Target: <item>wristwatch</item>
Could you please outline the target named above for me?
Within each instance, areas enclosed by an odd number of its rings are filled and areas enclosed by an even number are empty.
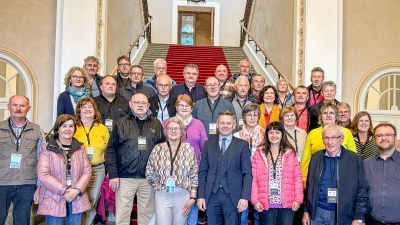
[[[190,199],[192,199],[196,201],[198,199],[195,197],[190,197]]]

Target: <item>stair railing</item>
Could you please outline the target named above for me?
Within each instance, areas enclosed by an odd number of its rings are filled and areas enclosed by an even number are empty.
[[[268,66],[270,66],[278,76],[278,80],[282,78],[286,80],[290,89],[290,90],[294,90],[294,86],[290,81],[282,72],[279,68],[273,61],[270,57],[266,52],[259,44],[250,33],[246,27],[244,25],[244,19],[242,20],[240,20],[239,23],[241,26],[241,34],[245,34],[242,36],[247,36],[248,43],[253,42],[254,42],[255,48],[256,49],[254,49],[256,56],[258,52],[261,52],[264,58],[264,67],[267,69]]]
[[[136,46],[138,50],[139,48],[139,42],[141,37],[143,37],[144,41],[147,38],[150,43],[150,39],[148,35],[151,31],[151,22],[153,18],[153,17],[149,15],[148,17],[149,19],[147,23],[141,31],[137,36],[135,40],[131,43],[129,47],[125,52],[123,55],[125,55],[129,57],[129,59],[132,51],[132,49]],[[108,74],[113,75],[116,73],[116,72],[118,68],[118,63],[114,68],[111,73]]]

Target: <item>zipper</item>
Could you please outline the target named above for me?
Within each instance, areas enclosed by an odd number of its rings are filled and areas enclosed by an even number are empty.
[[[336,215],[336,224],[338,224],[338,219],[339,203],[339,162],[340,158],[339,157],[337,164],[337,202],[336,206],[337,204],[336,208],[337,206]]]

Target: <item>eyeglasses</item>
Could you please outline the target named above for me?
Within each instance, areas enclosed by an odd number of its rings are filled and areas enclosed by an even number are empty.
[[[391,134],[387,133],[385,134],[379,134],[375,135],[375,138],[381,138],[385,137],[388,138],[392,136],[395,136],[397,134]]]
[[[239,67],[244,68],[250,68],[250,66],[246,66],[242,65]]]
[[[208,88],[213,87],[217,87],[220,85],[217,83],[213,83],[215,84],[207,84],[206,87]]]
[[[166,70],[166,67],[157,67],[155,68],[157,71],[161,71]]]
[[[85,78],[82,76],[74,76],[76,75],[70,77],[75,80],[81,80]]]
[[[287,113],[289,114],[285,114],[284,117],[284,118],[295,117],[295,114],[293,113]]]
[[[172,85],[167,84],[157,84],[157,87],[164,88],[166,88]]]
[[[120,67],[126,67],[131,65],[127,63],[126,63],[122,63],[117,65]]]
[[[178,104],[178,107],[181,108],[189,108],[192,106],[183,104]]]
[[[181,130],[180,127],[167,127],[167,130],[170,131],[174,131],[177,132],[175,131]]]
[[[336,136],[328,137],[324,136],[323,139],[325,141],[330,141],[328,140],[335,141],[342,137],[342,135],[340,136]]]
[[[143,102],[135,101],[131,101],[129,102],[134,103],[132,104],[137,106],[140,105],[146,105],[149,103],[147,102]]]

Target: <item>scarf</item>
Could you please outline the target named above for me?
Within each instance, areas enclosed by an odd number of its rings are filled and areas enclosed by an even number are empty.
[[[76,90],[71,87],[72,86],[67,86],[65,89],[67,93],[71,95],[73,98],[75,103],[77,103],[80,99],[89,97],[91,92],[84,87],[83,86],[80,90]]]
[[[186,129],[191,123],[193,118],[191,114],[190,117],[186,120],[184,120],[181,116],[180,118],[179,114],[175,114],[177,115],[174,117],[178,118],[184,125]]]
[[[269,123],[274,122],[279,122],[279,119],[280,109],[277,104],[274,104],[272,108],[271,114],[270,117]],[[268,125],[265,120],[265,111],[266,113],[265,104],[263,103],[261,103],[260,108],[260,116],[259,125],[265,129]]]
[[[242,140],[245,140],[250,143],[250,138],[252,141],[252,145],[254,146],[258,146],[262,141],[264,137],[265,133],[265,129],[264,129],[259,125],[258,125],[255,127],[253,132],[251,134],[247,129],[245,124],[240,132],[239,130],[239,135]]]

